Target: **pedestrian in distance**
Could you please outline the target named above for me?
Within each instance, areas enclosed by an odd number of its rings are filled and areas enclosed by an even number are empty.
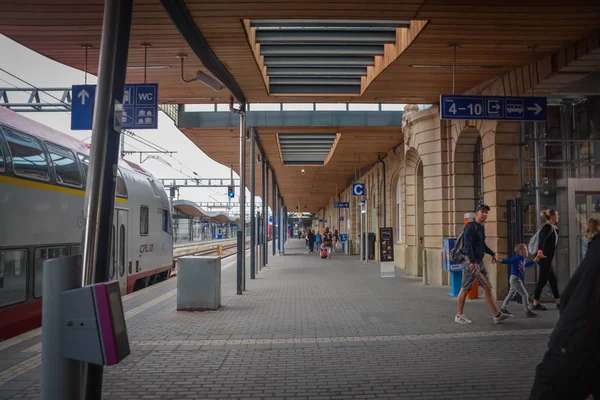
[[[557,225],[559,218],[558,211],[551,209],[541,211],[541,216],[545,221],[537,234],[538,238],[537,251],[537,255],[541,258],[538,262],[539,270],[539,274],[534,293],[533,306],[533,310],[540,310],[545,311],[548,309],[539,302],[543,287],[549,282],[555,301],[557,309],[560,308],[560,297],[557,278],[552,267],[552,261],[554,257],[558,243],[559,237],[559,231]]]
[[[528,293],[523,284],[524,280],[525,268],[533,265],[540,260],[540,256],[536,256],[534,260],[530,261],[526,261],[526,259],[528,252],[526,244],[521,243],[516,245],[514,250],[516,254],[514,257],[505,259],[498,259],[499,263],[510,265],[510,279],[509,277],[510,288],[509,292],[502,305],[500,311],[505,314],[512,315],[512,313],[507,309],[508,305],[515,295],[517,293],[522,296],[526,317],[534,317],[538,315],[531,310]]]
[[[597,219],[593,218],[589,218],[587,228],[584,235],[584,239],[582,245],[582,261],[585,257],[589,244],[594,237],[600,232],[600,227]]]
[[[457,300],[457,313],[455,317],[455,322],[462,324],[471,324],[472,322],[469,318],[464,315],[464,306],[468,292],[470,291],[475,280],[480,274],[482,281],[488,283],[484,285],[484,297],[493,314],[493,323],[500,323],[511,316],[499,311],[494,301],[489,283],[489,275],[487,269],[483,263],[483,258],[486,253],[492,256],[492,263],[496,263],[496,253],[489,248],[485,242],[485,232],[484,225],[491,207],[481,203],[476,209],[475,216],[475,221],[472,221],[467,224],[463,233],[464,239],[462,252],[467,260],[462,267],[462,287]]]

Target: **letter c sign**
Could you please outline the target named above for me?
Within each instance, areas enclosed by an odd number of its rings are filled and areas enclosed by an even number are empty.
[[[353,196],[363,196],[364,194],[364,183],[354,183],[352,187],[352,192]]]

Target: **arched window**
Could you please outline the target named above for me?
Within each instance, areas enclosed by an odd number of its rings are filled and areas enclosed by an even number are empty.
[[[396,213],[396,224],[397,230],[396,234],[397,236],[396,241],[401,244],[402,240],[402,196],[401,181],[399,178],[397,182],[396,193],[396,202],[395,207]]]

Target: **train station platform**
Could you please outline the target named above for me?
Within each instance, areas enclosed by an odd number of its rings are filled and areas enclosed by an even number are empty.
[[[125,297],[124,303],[132,354],[119,365],[105,369],[104,399],[331,399],[522,399],[527,398],[537,364],[541,359],[550,333],[558,316],[557,310],[541,312],[538,318],[527,319],[522,314],[520,304],[509,307],[515,316],[501,324],[495,324],[483,299],[467,301],[465,312],[473,321],[472,326],[453,323],[457,301],[447,295],[448,287],[424,286],[420,280],[405,277],[381,278],[378,262],[362,263],[354,256],[335,254],[330,260],[306,253],[304,240],[290,239],[286,245],[286,256],[269,256],[269,266],[262,270],[255,280],[247,280],[247,290],[241,297],[235,294],[235,256],[223,259],[221,310],[206,312],[179,312],[175,310],[177,281],[172,279]],[[0,399],[38,399],[40,387],[41,337],[36,331],[0,344]]]

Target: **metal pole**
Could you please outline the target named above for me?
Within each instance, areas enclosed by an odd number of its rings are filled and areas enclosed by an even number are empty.
[[[275,256],[276,254],[276,240],[277,232],[276,225],[277,219],[276,221],[277,215],[276,187],[275,176],[273,169],[271,172],[272,180],[272,222],[272,255]]]
[[[359,203],[359,207],[360,227],[360,231],[359,229],[360,234],[359,238],[360,252],[360,258],[361,262],[363,260],[364,252],[363,245],[364,247],[363,238],[363,211],[362,213],[363,208],[362,203]]]
[[[251,263],[250,268],[250,278],[255,280],[256,270],[256,230],[256,224],[255,197],[256,195],[255,190],[256,158],[255,140],[256,134],[256,128],[252,126],[250,133],[250,214],[251,218],[250,227],[250,259]]]
[[[539,159],[540,155],[539,140],[534,140],[534,160],[535,184],[536,218],[537,226],[541,226],[541,208],[540,183],[540,161]],[[537,123],[533,121],[533,136],[537,139],[538,135],[538,130]]]
[[[57,399],[70,400],[80,399],[81,392],[81,362],[70,359],[64,357],[62,345],[61,292],[81,287],[82,260],[80,255],[76,255],[43,261],[43,289],[44,299],[42,303],[42,324],[43,328],[42,341],[41,400],[53,400]]]
[[[365,229],[364,227],[365,235],[364,241],[365,243],[365,249],[364,253],[365,253],[364,263],[368,263],[369,251],[368,244],[369,246],[368,233],[369,233],[368,220],[369,207],[367,202],[365,202]]]
[[[269,172],[268,164],[265,159],[263,154],[263,172],[264,176],[263,183],[263,208],[264,228],[263,232],[264,238],[264,266],[267,266],[268,262],[269,231],[268,210],[268,201],[269,183],[269,179],[268,170]]]
[[[122,104],[124,91],[131,25],[133,0],[105,0],[95,104],[92,125],[92,139],[90,153],[90,162],[87,179],[84,212],[86,217],[83,244],[82,286],[107,280],[110,249],[110,241],[113,218],[117,167],[119,152],[120,126],[114,126],[116,101]],[[84,364],[82,369],[83,379],[82,389],[86,399],[100,399],[102,395],[103,367],[92,364]]]

